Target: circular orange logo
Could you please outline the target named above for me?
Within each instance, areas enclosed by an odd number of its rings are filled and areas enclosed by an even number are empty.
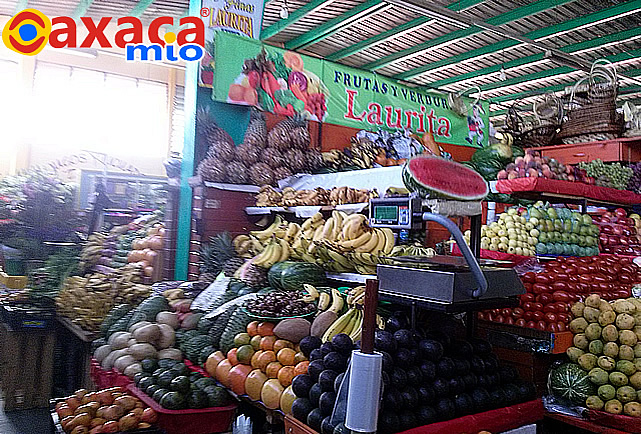
[[[47,44],[49,35],[51,31],[51,22],[49,18],[36,9],[25,9],[14,16],[8,21],[3,29],[2,35],[2,39],[5,45],[10,49],[20,54],[33,56],[42,51]]]

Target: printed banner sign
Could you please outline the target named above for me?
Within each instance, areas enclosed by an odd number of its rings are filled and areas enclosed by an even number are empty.
[[[477,103],[465,97],[466,115],[458,114],[449,107],[448,94],[420,88],[413,88],[388,78],[372,73],[274,47],[232,35],[216,32],[215,37],[212,99],[230,103],[256,106],[265,111],[288,116],[300,113],[313,120],[367,130],[387,129],[392,130],[408,129],[420,136],[430,131],[438,142],[470,146],[483,146],[488,144],[489,115],[488,103]]]

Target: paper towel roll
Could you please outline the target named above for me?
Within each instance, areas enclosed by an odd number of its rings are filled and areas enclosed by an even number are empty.
[[[377,429],[377,422],[381,390],[382,354],[366,354],[359,351],[354,351],[352,357],[350,372],[350,377],[349,390],[347,404],[347,414],[345,424],[346,428],[358,432],[375,432]]]

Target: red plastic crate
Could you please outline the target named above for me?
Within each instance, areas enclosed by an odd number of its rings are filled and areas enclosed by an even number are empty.
[[[228,431],[234,417],[237,406],[233,404],[223,407],[214,407],[203,409],[169,410],[162,407],[142,391],[131,383],[127,388],[132,394],[141,400],[148,406],[155,410],[158,415],[158,420],[156,425],[165,430],[167,434],[203,434],[218,433]]]
[[[117,386],[125,387],[132,383],[132,380],[123,374],[114,369],[107,371],[103,370],[98,362],[92,357],[90,369],[90,375],[93,381],[99,389],[102,389]]]

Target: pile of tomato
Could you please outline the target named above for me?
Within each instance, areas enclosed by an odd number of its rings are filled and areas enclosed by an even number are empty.
[[[599,294],[604,300],[611,300],[630,297],[632,287],[637,283],[641,283],[641,269],[628,257],[604,256],[593,256],[589,257],[560,257],[545,264],[542,273],[526,272],[520,277],[528,293],[520,295],[520,306],[515,308],[494,309],[478,313],[478,319],[553,332],[565,331],[572,318],[569,306],[591,294]]]

